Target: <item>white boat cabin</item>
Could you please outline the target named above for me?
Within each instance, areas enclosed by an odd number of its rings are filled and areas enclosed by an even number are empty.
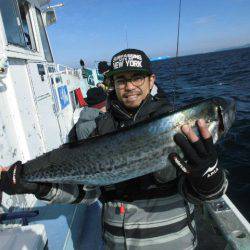
[[[81,70],[75,70],[70,68],[55,64],[44,24],[52,24],[56,19],[54,10],[48,9],[43,5],[49,2],[45,0],[41,1],[35,0],[0,0],[0,61],[1,59],[0,87],[0,165],[8,165],[18,160],[26,161],[55,148],[56,148],[67,140],[67,135],[73,124],[72,116],[75,109],[79,107],[76,90],[80,89],[84,98],[89,87],[88,81],[94,85],[98,82],[95,69],[89,79],[82,77]]]

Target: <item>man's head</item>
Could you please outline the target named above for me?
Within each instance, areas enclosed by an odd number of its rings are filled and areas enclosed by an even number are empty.
[[[98,70],[99,74],[105,74],[109,71],[110,67],[107,62],[108,61],[100,61],[98,64]]]
[[[87,92],[87,98],[85,100],[89,107],[100,109],[101,111],[106,112],[106,100],[107,96],[105,92],[102,88],[98,87],[93,87],[95,88],[90,88]]]
[[[150,61],[146,54],[142,51],[134,49],[126,49],[114,55],[111,61],[111,68],[107,75],[107,76],[112,78],[118,100],[128,109],[135,109],[139,107],[142,102],[148,95],[153,87],[155,80],[155,76],[156,75],[152,74],[151,65]]]

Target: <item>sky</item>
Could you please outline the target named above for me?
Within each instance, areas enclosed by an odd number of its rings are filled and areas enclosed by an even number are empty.
[[[82,58],[88,67],[94,67],[97,61],[106,60],[110,61],[111,57],[117,52],[128,47],[142,50],[151,57],[160,56],[174,56],[176,52],[177,29],[179,0],[52,0],[51,5],[61,2],[64,2],[64,7],[56,8],[57,22],[47,28],[48,33],[55,61],[57,63],[74,67],[78,67],[80,58]],[[213,51],[233,46],[239,46],[250,43],[250,0],[182,0],[180,31],[179,56],[184,55],[202,53]]]

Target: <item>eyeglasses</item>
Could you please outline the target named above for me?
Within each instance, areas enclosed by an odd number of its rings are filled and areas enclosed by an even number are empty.
[[[134,77],[133,75],[130,79],[124,78],[119,78],[114,80],[114,84],[118,87],[122,89],[123,88],[125,87],[127,82],[131,82],[134,86],[138,87],[142,86],[144,82],[146,77],[148,77],[148,75],[135,75]]]

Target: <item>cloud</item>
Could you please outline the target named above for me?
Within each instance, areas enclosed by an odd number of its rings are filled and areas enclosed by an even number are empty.
[[[208,24],[215,21],[216,17],[215,15],[208,15],[210,16],[206,16],[200,17],[195,19],[194,24],[199,25],[203,25]]]

